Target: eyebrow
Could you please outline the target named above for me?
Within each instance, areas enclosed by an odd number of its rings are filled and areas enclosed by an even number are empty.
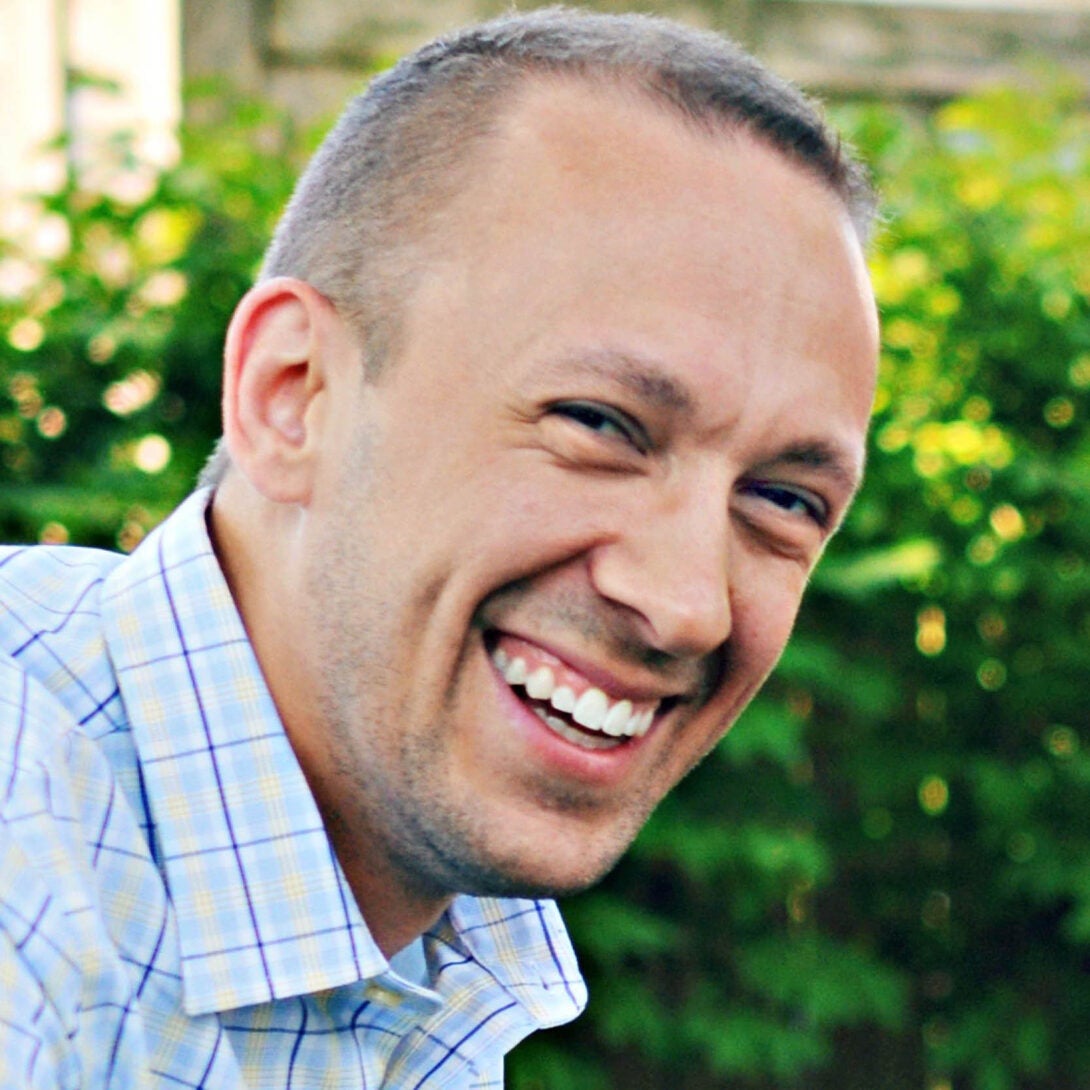
[[[690,391],[680,382],[664,372],[661,363],[652,357],[606,347],[562,355],[542,367],[546,373],[573,369],[582,370],[619,383],[640,397],[662,408],[684,415],[695,415],[696,403]],[[773,455],[763,465],[768,468],[778,465],[789,465],[815,469],[838,483],[851,499],[862,484],[863,465],[837,444],[817,439],[791,446]]]
[[[653,359],[628,352],[607,348],[600,348],[562,356],[545,367],[545,372],[578,369],[617,382],[644,400],[664,409],[678,413],[692,415],[695,410],[694,398],[684,385],[663,372],[661,365]]]
[[[792,446],[776,454],[765,463],[766,468],[777,465],[792,465],[815,469],[835,480],[851,495],[860,487],[863,475],[863,467],[834,444],[819,440]]]

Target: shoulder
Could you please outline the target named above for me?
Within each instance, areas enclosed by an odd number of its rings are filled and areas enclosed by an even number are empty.
[[[121,1054],[129,1051],[125,1013],[134,1007],[133,965],[153,965],[169,935],[169,907],[162,883],[132,811],[126,804],[109,763],[55,695],[10,656],[0,653],[0,872],[5,876],[0,886],[0,1085],[67,1086],[70,1078],[90,1078],[89,1085],[107,1085],[93,1073],[111,1055],[110,1040],[116,1041]]]
[[[116,686],[102,636],[101,596],[104,579],[125,557],[82,547],[0,548],[0,652],[10,657],[24,673],[56,696],[78,722],[90,723],[104,708]]]
[[[73,860],[83,856],[93,827],[100,816],[116,808],[116,777],[96,742],[87,736],[62,702],[21,663],[0,652],[0,834],[23,848],[27,860],[42,872],[55,864],[71,874]]]
[[[102,582],[112,569],[125,558],[121,555],[94,549],[64,546],[36,546],[24,547],[2,546],[0,550],[0,635],[9,654],[18,649],[18,638],[62,631],[68,625],[99,616],[98,606]]]

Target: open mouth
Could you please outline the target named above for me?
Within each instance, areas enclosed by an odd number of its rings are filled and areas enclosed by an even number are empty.
[[[649,730],[656,716],[669,701],[652,700],[635,702],[626,698],[614,699],[559,663],[541,661],[527,645],[527,653],[515,653],[500,646],[492,647],[490,654],[495,667],[520,700],[552,731],[571,743],[590,749],[611,749],[643,737]]]

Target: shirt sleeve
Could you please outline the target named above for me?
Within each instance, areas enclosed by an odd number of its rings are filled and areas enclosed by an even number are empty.
[[[144,1086],[143,1040],[134,1027],[132,985],[100,915],[90,853],[101,839],[87,830],[106,828],[112,785],[79,775],[95,754],[89,740],[73,732],[67,711],[12,661],[0,656],[0,1090],[59,1090],[106,1087],[119,1071],[139,1072],[126,1086]]]
[[[23,854],[14,843],[9,829],[0,822],[0,874],[4,875],[0,909],[0,1087],[33,1090],[57,1090],[78,1085],[76,1061],[69,1048],[71,1027],[65,1027],[56,1006],[51,1002],[45,982],[27,957],[28,948],[50,944],[46,934],[55,914],[50,899],[38,897]],[[15,904],[14,891],[21,891]]]

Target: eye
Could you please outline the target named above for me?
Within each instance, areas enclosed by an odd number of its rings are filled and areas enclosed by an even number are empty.
[[[649,449],[649,442],[641,426],[626,414],[618,410],[595,402],[575,401],[564,401],[550,407],[553,413],[576,422],[584,428],[604,438],[625,443],[643,454]]]
[[[828,525],[830,516],[828,505],[819,497],[808,490],[791,486],[759,481],[749,484],[749,492],[791,516],[808,518],[823,529]]]

